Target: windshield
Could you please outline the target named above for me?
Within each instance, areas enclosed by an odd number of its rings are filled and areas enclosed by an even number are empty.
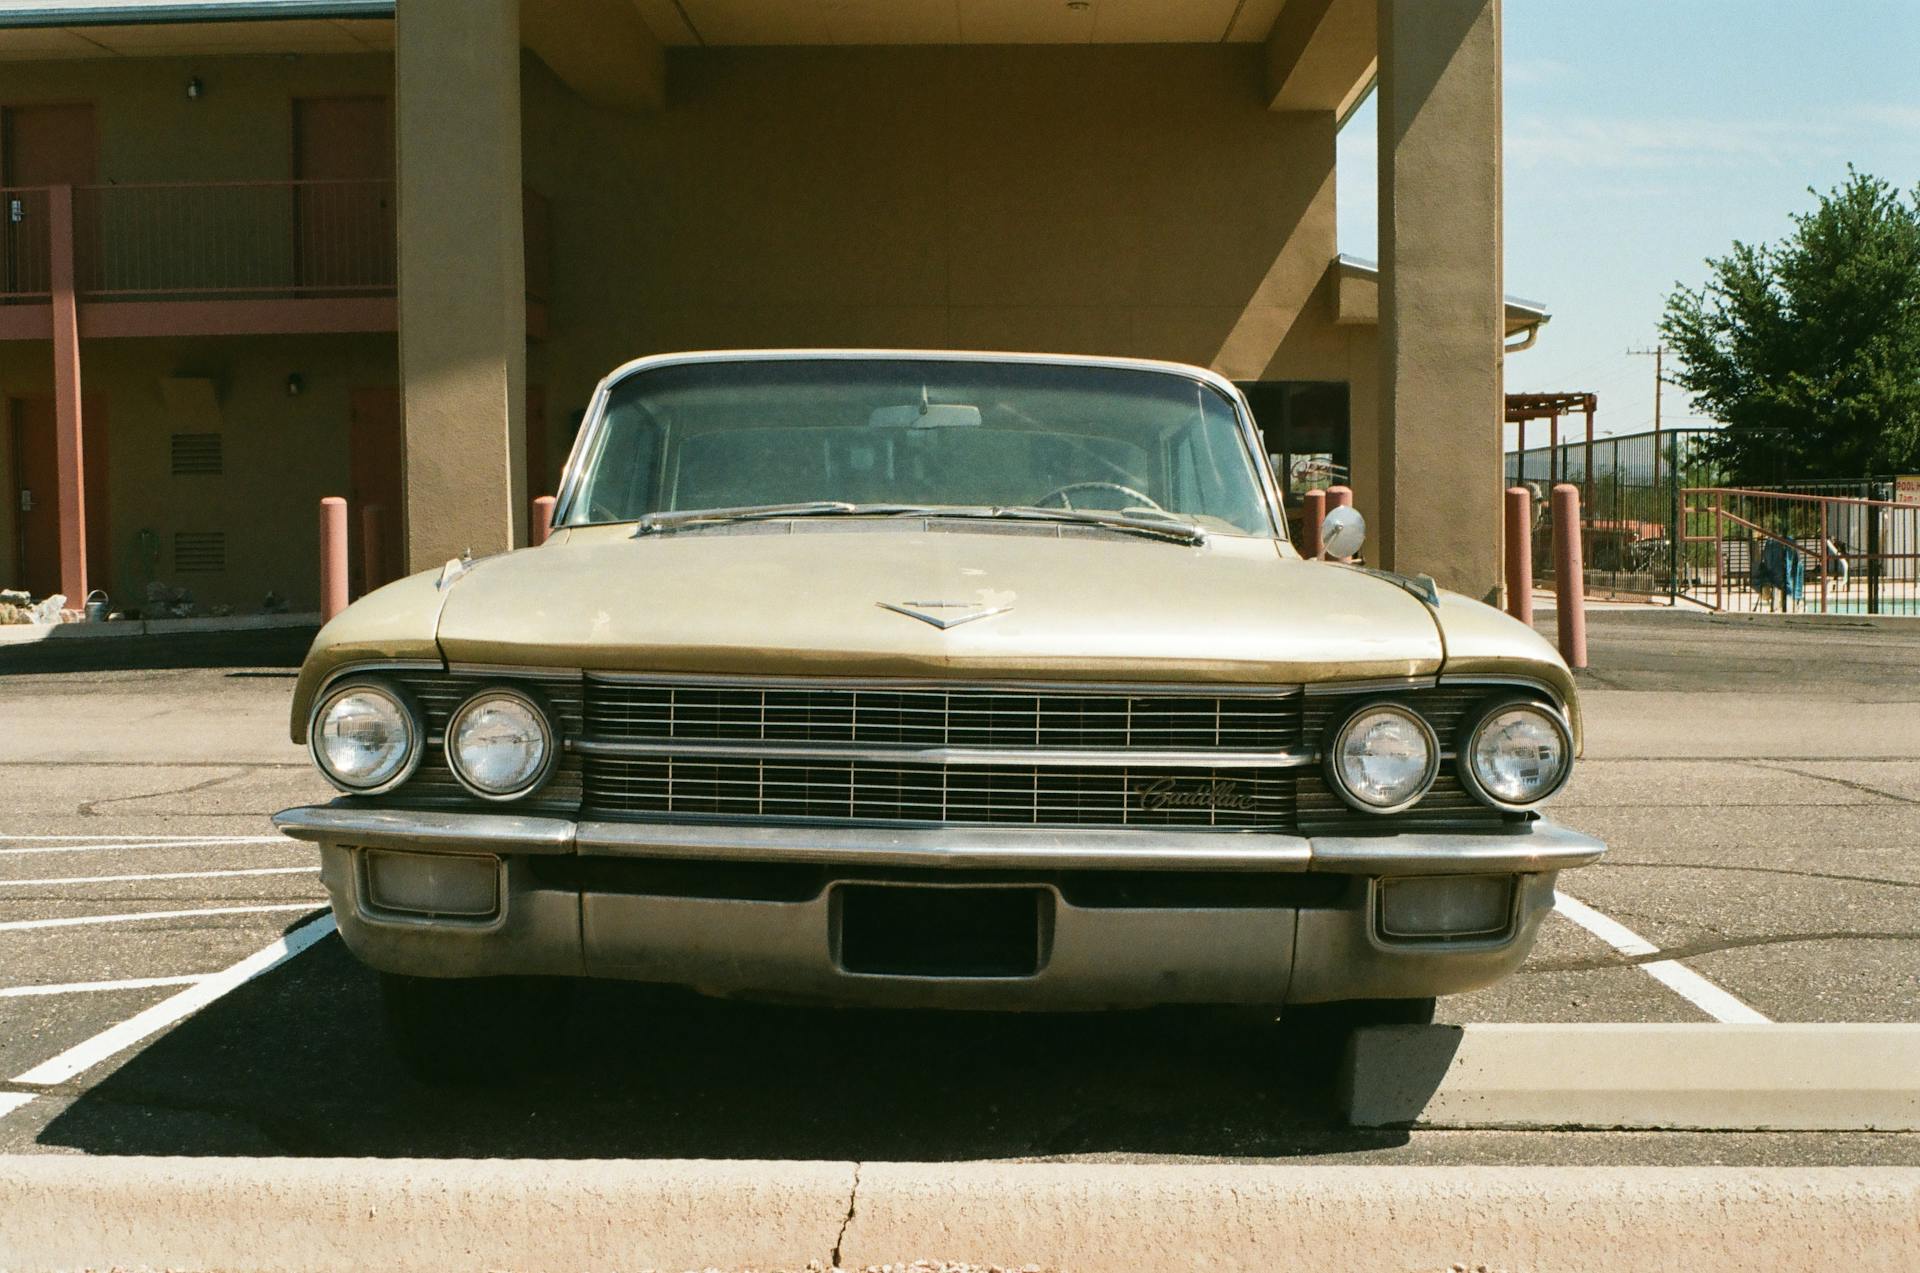
[[[1210,385],[1178,375],[1123,367],[960,360],[871,358],[706,361],[665,365],[629,375],[612,386],[560,524],[573,526],[633,521],[664,514],[833,503],[894,509],[1051,509],[1183,521],[1211,532],[1270,535],[1275,531],[1232,402]]]

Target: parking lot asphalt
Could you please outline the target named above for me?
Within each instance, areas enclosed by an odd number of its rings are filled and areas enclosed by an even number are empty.
[[[1029,1017],[834,1012],[725,1003],[620,984],[588,985],[541,1081],[479,1091],[427,1089],[404,1076],[381,1040],[376,982],[330,935],[175,1021],[143,1025],[206,978],[328,922],[311,850],[273,835],[270,812],[329,794],[284,731],[291,671],[277,652],[270,665],[0,673],[0,1080],[76,1055],[73,1074],[44,1087],[0,1084],[0,1152],[584,1157],[1289,1160],[1376,1162],[1920,1163],[1920,1136],[1350,1131],[1338,1123],[1326,1050],[1288,1029],[1258,1031],[1180,1013]],[[1528,966],[1498,987],[1441,1001],[1442,1021],[1589,1021],[1920,1021],[1920,629],[1817,626],[1613,612],[1590,616],[1593,671],[1582,675],[1588,755],[1551,816],[1610,841],[1609,857],[1560,881],[1587,919],[1551,916]],[[238,649],[180,662],[232,662]],[[140,1036],[118,1052],[103,1035]]]

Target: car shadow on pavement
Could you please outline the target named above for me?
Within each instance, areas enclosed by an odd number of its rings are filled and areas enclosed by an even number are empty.
[[[1384,1148],[1405,1143],[1405,1133],[1347,1130],[1335,1108],[1332,1047],[1281,1028],[1169,1012],[1059,1016],[853,1012],[738,1004],[620,983],[582,984],[567,1029],[536,1076],[477,1088],[427,1087],[404,1072],[383,1039],[377,981],[331,937],[303,956],[231,993],[162,1037],[76,1099],[41,1132],[40,1144],[100,1154],[481,1157],[946,1160],[1087,1155],[1267,1158]]]

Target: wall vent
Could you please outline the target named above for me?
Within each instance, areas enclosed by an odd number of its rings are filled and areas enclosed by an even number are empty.
[[[171,472],[173,476],[216,476],[223,474],[223,435],[218,433],[176,433],[171,435]]]
[[[226,535],[224,531],[201,532],[183,532],[174,534],[174,569],[177,574],[220,573],[226,570]]]

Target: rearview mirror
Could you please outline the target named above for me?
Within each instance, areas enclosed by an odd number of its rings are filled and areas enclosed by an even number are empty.
[[[921,428],[976,427],[982,425],[982,414],[978,406],[967,404],[922,403],[877,408],[870,413],[869,423],[872,428]]]
[[[1325,555],[1330,558],[1345,559],[1355,556],[1364,544],[1366,533],[1366,525],[1363,516],[1350,506],[1341,505],[1328,512],[1321,525],[1320,535]]]

